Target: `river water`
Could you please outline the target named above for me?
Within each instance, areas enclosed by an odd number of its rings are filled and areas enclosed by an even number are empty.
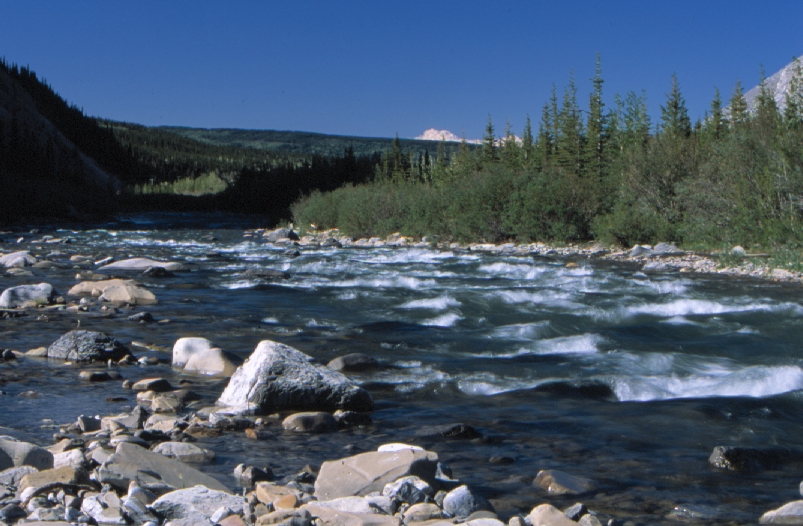
[[[371,393],[376,403],[372,426],[315,436],[287,434],[275,423],[267,440],[252,442],[237,434],[201,442],[218,453],[218,462],[203,469],[235,488],[231,472],[238,462],[269,466],[280,476],[292,475],[305,466],[374,449],[382,443],[403,441],[436,451],[457,477],[489,497],[504,518],[547,501],[561,508],[579,500],[592,509],[638,525],[699,519],[707,523],[755,523],[761,514],[799,496],[800,464],[744,474],[713,469],[706,460],[716,445],[800,448],[803,437],[802,299],[800,286],[742,279],[682,274],[645,275],[635,266],[587,260],[569,269],[561,259],[411,248],[302,248],[300,257],[286,256],[285,249],[248,236],[236,223],[172,228],[162,219],[141,217],[91,230],[42,230],[42,234],[71,238],[72,244],[29,244],[41,235],[27,235],[20,245],[0,245],[2,253],[23,248],[58,261],[73,254],[120,258],[144,256],[190,263],[194,270],[163,279],[137,278],[160,299],[157,305],[109,314],[95,306],[86,314],[52,310],[0,321],[0,347],[24,350],[49,344],[79,323],[81,328],[106,332],[128,345],[136,355],[154,355],[167,360],[176,338],[200,335],[245,358],[265,338],[289,344],[325,363],[337,356],[360,351],[387,366],[381,371],[350,375]],[[48,443],[56,425],[71,422],[80,414],[112,414],[132,407],[133,397],[117,383],[81,384],[77,369],[38,358],[0,365],[0,432]],[[531,485],[539,469],[557,469],[593,480],[594,491],[580,497],[553,497]],[[120,369],[126,379],[165,376],[175,384],[184,379],[211,404],[227,382],[181,375],[166,365]],[[0,287],[47,281],[64,294],[76,281],[76,268],[34,270],[34,276],[0,276]],[[427,434],[427,426],[460,422],[474,427],[484,438],[471,440],[445,439]],[[291,277],[276,283],[244,276],[244,270],[260,267],[286,271]],[[158,323],[134,323],[126,317],[142,309],[151,312]],[[123,395],[128,401],[108,403],[106,398]]]

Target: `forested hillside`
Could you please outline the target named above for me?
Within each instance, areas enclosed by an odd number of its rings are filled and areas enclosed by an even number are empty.
[[[740,83],[735,83],[727,103],[716,88],[705,120],[691,122],[678,79],[672,76],[657,124],[650,121],[646,94],[633,91],[615,98],[611,108],[603,104],[603,80],[599,61],[586,108],[577,101],[575,80],[571,77],[560,98],[556,90],[544,105],[536,128],[528,119],[519,144],[508,129],[499,141],[490,118],[482,147],[472,152],[465,143],[448,163],[439,157],[424,170],[404,162],[404,151],[384,160],[378,178],[369,184],[339,189],[329,194],[315,193],[294,206],[296,223],[336,226],[355,236],[384,235],[396,231],[415,236],[435,234],[451,238],[494,241],[513,240],[580,241],[594,239],[625,244],[670,241],[693,245],[741,244],[750,247],[795,249],[803,240],[803,73],[798,62],[781,112],[767,85],[760,88],[754,112],[749,112]]]

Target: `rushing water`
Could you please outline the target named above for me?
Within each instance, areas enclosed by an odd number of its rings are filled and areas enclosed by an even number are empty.
[[[277,423],[268,441],[252,442],[238,435],[204,441],[218,453],[218,463],[206,469],[234,487],[231,471],[238,462],[268,465],[280,476],[291,475],[305,465],[369,450],[390,441],[412,442],[438,452],[457,477],[482,491],[505,517],[547,501],[561,507],[580,500],[591,508],[640,525],[681,519],[723,523],[752,523],[765,511],[799,497],[800,465],[749,473],[722,472],[706,462],[715,445],[800,447],[803,434],[803,363],[801,356],[803,299],[798,285],[681,274],[644,275],[636,267],[589,261],[569,269],[559,260],[413,248],[302,249],[299,258],[288,257],[284,248],[243,236],[242,228],[166,229],[158,222],[92,230],[43,232],[73,240],[67,245],[21,244],[42,257],[56,250],[64,255],[87,254],[97,259],[145,256],[189,262],[194,270],[165,279],[137,278],[157,295],[159,304],[146,309],[164,323],[141,324],[127,321],[128,309],[111,316],[95,308],[84,314],[55,311],[0,321],[0,346],[23,350],[48,345],[81,320],[81,328],[105,331],[127,344],[144,341],[151,349],[131,346],[136,355],[154,354],[166,359],[177,337],[201,335],[246,358],[262,339],[278,340],[324,361],[355,351],[371,355],[387,366],[382,371],[351,375],[375,397],[374,426],[325,435],[305,436],[283,433]],[[111,414],[132,406],[133,397],[116,383],[87,385],[76,380],[79,370],[32,358],[0,366],[0,424],[6,432],[45,442],[53,432],[45,418],[64,425],[80,414]],[[546,467],[593,479],[596,491],[581,497],[552,497],[531,486],[533,476]],[[184,377],[164,365],[120,369],[131,380],[158,375],[195,382],[192,388],[213,403],[226,382]],[[1,277],[0,287],[47,281],[63,293],[75,282],[76,268],[34,270],[35,277]],[[482,440],[449,440],[428,436],[425,425],[465,422],[485,435]],[[272,283],[243,275],[255,266],[287,271],[291,279]],[[129,402],[107,403],[105,398],[128,394]],[[0,245],[7,252],[19,245]]]

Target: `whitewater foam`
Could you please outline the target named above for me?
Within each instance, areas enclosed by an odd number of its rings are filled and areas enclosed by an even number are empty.
[[[440,310],[444,310],[451,307],[458,307],[463,304],[451,296],[447,295],[443,295],[435,298],[422,299],[418,300],[413,300],[405,303],[398,308],[407,309],[419,309]]]

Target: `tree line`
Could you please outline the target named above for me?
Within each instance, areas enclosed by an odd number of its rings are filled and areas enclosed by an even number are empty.
[[[651,122],[646,93],[633,91],[615,96],[609,108],[603,101],[603,79],[598,55],[587,107],[581,109],[573,75],[559,98],[555,87],[542,109],[536,131],[528,117],[520,138],[515,136],[508,125],[499,138],[489,117],[481,147],[471,149],[464,139],[455,152],[413,161],[397,143],[383,156],[371,182],[326,193],[315,192],[293,205],[295,223],[335,226],[356,236],[385,235],[396,231],[415,236],[434,234],[453,239],[577,242],[594,239],[626,245],[666,241],[705,246],[728,244],[765,247],[797,247],[803,239],[803,126],[803,70],[799,61],[782,111],[766,85],[763,72],[755,108],[749,111],[740,82],[735,83],[726,105],[717,88],[705,117],[692,123],[677,77],[673,74],[658,123]]]

